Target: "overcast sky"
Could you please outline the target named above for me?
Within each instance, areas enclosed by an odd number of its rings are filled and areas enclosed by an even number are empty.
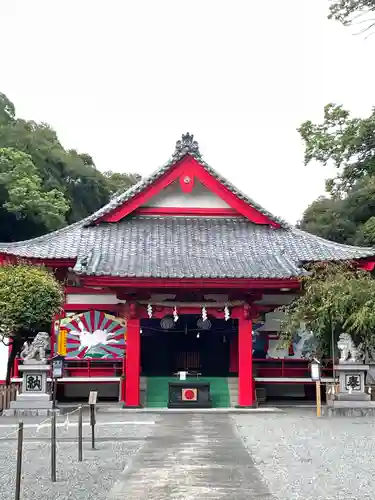
[[[63,0],[3,0],[1,7],[0,45],[1,49],[0,89],[15,103],[18,116],[48,123],[55,129],[64,146],[92,154],[99,169],[138,172],[145,176],[170,158],[176,141],[186,131],[193,133],[207,162],[270,211],[292,222],[296,221],[309,203],[324,192],[324,179],[331,173],[318,165],[303,166],[303,144],[296,129],[306,119],[321,120],[324,105],[330,101],[342,103],[356,114],[367,114],[375,102],[373,86],[374,69],[373,60],[375,37],[365,39],[327,19],[328,0],[191,0],[107,1]]]

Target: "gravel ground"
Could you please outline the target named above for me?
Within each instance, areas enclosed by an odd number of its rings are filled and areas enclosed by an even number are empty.
[[[25,436],[23,462],[22,500],[107,500],[110,492],[119,479],[126,479],[125,486],[133,480],[133,491],[141,477],[146,481],[149,476],[149,467],[162,470],[168,475],[173,468],[181,482],[193,467],[200,469],[195,456],[207,441],[207,449],[202,457],[207,461],[214,454],[213,462],[202,468],[198,475],[211,475],[212,488],[224,482],[223,475],[216,476],[217,463],[225,462],[230,470],[240,470],[239,465],[243,462],[243,474],[252,472],[257,481],[265,482],[274,500],[369,500],[375,497],[375,453],[375,419],[363,418],[318,418],[309,409],[296,409],[274,414],[237,414],[229,417],[239,433],[231,438],[234,444],[243,442],[249,454],[249,461],[238,459],[232,450],[222,455],[219,444],[225,437],[222,431],[224,416],[206,415],[200,429],[196,429],[189,439],[198,439],[196,447],[189,449],[191,459],[177,464],[173,446],[183,438],[186,431],[186,417],[169,416],[171,422],[166,422],[166,415],[148,414],[98,414],[97,449],[91,450],[90,427],[84,426],[84,461],[80,464],[77,459],[77,415],[70,416],[68,429],[62,425],[66,420],[65,416],[58,419],[57,483],[50,482],[50,427],[36,427],[43,419],[25,418]],[[3,439],[15,429],[16,419],[0,418],[0,500],[14,500],[16,449],[15,435]],[[242,498],[238,482],[233,480],[226,485],[233,490],[226,499]],[[214,423],[221,437],[220,442],[212,438],[209,422]],[[164,453],[172,459],[163,464],[155,463]],[[269,494],[259,494],[256,499],[270,498]],[[86,412],[84,419],[87,424],[89,418]],[[121,474],[128,465],[127,474]],[[254,498],[248,493],[246,498]]]
[[[73,415],[69,420],[68,430],[64,426],[57,427],[57,483],[52,483],[50,479],[50,430],[47,426],[36,429],[35,425],[43,419],[25,419],[21,500],[28,500],[92,500],[105,500],[110,490],[132,457],[144,443],[146,438],[152,434],[154,427],[153,422],[157,419],[141,415],[137,416],[112,415],[108,417],[98,416],[98,425],[96,429],[97,441],[95,450],[91,450],[91,431],[87,425],[83,430],[84,440],[83,455],[83,462],[78,463],[77,430],[77,419]],[[3,438],[15,429],[1,426],[15,424],[16,419],[2,418],[0,422],[0,500],[14,500],[16,455],[17,443],[14,435],[7,439]],[[65,423],[66,417],[57,419],[60,424]],[[134,424],[139,421],[145,424]]]
[[[299,409],[280,414],[252,415],[237,415],[233,417],[245,445],[255,464],[267,483],[271,493],[279,500],[368,500],[375,498],[375,456],[374,452],[375,442],[375,419],[363,418],[317,418],[312,411]]]

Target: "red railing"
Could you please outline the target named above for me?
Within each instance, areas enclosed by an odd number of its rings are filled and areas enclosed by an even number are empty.
[[[272,359],[269,358],[265,359],[253,359],[253,369],[255,377],[272,378],[310,378],[310,370],[308,361],[297,359]],[[332,366],[322,368],[322,377],[332,377],[333,373]]]
[[[65,360],[64,373],[64,377],[121,377],[123,369],[123,361],[121,358],[108,360],[98,359],[86,359],[70,358]],[[255,377],[270,378],[310,378],[309,364],[307,361],[298,359],[253,359],[253,372]],[[14,364],[13,378],[18,378],[20,375],[18,366],[22,360],[17,357]],[[322,368],[322,377],[332,377],[333,373],[332,366]]]
[[[100,359],[84,359],[70,358],[65,360],[64,371],[64,377],[119,377],[122,375],[123,367],[123,360],[119,358],[119,359],[106,360]],[[17,357],[14,364],[14,368],[12,376],[14,378],[20,378],[19,366],[23,359],[18,358]]]
[[[122,375],[123,367],[123,360],[121,359],[104,360],[98,359],[70,359],[65,361],[64,372],[64,377],[119,377]]]

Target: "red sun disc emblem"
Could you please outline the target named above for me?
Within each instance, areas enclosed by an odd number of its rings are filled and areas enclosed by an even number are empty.
[[[193,400],[195,397],[195,392],[193,390],[189,389],[185,391],[184,395],[186,400]]]

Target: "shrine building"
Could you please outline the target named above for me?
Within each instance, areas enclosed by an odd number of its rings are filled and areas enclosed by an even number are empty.
[[[126,407],[152,406],[167,407],[167,384],[180,370],[211,383],[213,406],[252,407],[258,389],[267,398],[297,397],[308,398],[313,386],[304,352],[309,333],[296,331],[296,337],[289,349],[278,349],[281,314],[276,308],[291,302],[300,292],[305,263],[328,261],[354,261],[367,270],[374,267],[375,249],[335,243],[297,229],[269,212],[235,187],[205,162],[192,135],[186,133],[178,142],[170,161],[87,218],[62,229],[28,241],[0,244],[0,263],[22,259],[51,268],[57,277],[65,283],[65,302],[62,314],[52,319],[51,338],[51,356],[59,352],[65,356],[65,373],[58,385],[58,400],[85,400],[89,390],[98,390],[101,401],[114,399],[122,401]],[[0,378],[5,376],[7,353],[3,345],[0,354]],[[20,381],[17,359],[13,368],[12,381]],[[323,382],[333,380],[329,367],[323,374]]]

